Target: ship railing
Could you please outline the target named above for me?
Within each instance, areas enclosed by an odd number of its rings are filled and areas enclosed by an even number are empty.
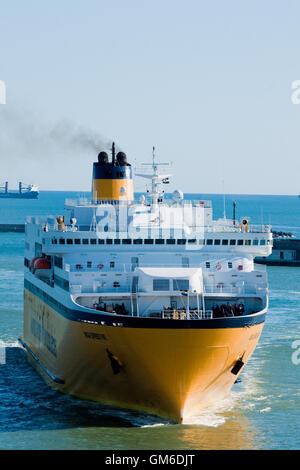
[[[180,207],[185,206],[183,207],[189,206],[196,207],[211,208],[213,203],[209,200],[203,200],[185,199],[179,202],[174,202],[174,200],[167,197],[165,197],[163,203],[163,204],[168,206],[169,207],[173,207],[175,206]]]
[[[208,226],[204,226],[202,227],[204,232],[225,233],[246,233],[244,234],[251,233],[267,233],[271,232],[271,227],[266,225],[250,225],[247,231],[242,230],[239,226],[240,225],[234,225],[233,226],[232,221],[228,221],[228,223],[227,224],[217,223],[213,220],[213,224]]]
[[[76,284],[70,285],[70,293],[74,295],[75,294],[79,294],[83,293],[88,294],[95,294],[99,296],[101,296],[101,294],[111,294],[111,295],[124,293],[131,295],[131,286],[127,285],[118,286],[114,287],[115,286],[109,287],[104,287],[95,283],[92,285],[84,285]]]
[[[265,293],[267,289],[266,285],[257,284],[251,285],[246,285],[243,283],[240,284],[236,283],[229,283],[217,282],[210,284],[205,284],[205,294],[220,294],[227,295],[225,294],[251,295],[251,294],[260,296]]]
[[[183,320],[188,319],[192,320],[209,319],[213,318],[213,311],[211,310],[193,309],[186,310],[188,309],[166,309],[161,312],[161,318],[166,319]]]
[[[76,206],[78,205],[83,206],[87,206],[91,204],[91,202],[89,198],[85,197],[81,197],[77,198],[66,198],[65,201],[65,206]]]
[[[227,234],[239,234],[267,233],[271,232],[271,226],[251,225],[246,232],[240,229],[239,226],[230,224],[221,224],[213,222],[211,225],[191,224],[190,228],[194,231],[202,234],[206,233]],[[66,224],[62,227],[59,227],[56,221],[48,219],[48,220],[37,219],[36,217],[27,218],[27,222],[40,224],[46,229],[43,231],[48,231],[60,233],[73,232],[85,232],[89,233],[98,231],[97,225],[89,224],[76,224],[74,225]],[[104,232],[106,236],[110,233],[113,235],[121,233],[113,229],[111,232]],[[141,227],[149,227],[148,223],[145,225],[141,225]],[[130,238],[128,234],[126,234],[125,238]]]
[[[266,273],[267,271],[267,267],[266,265],[256,264],[254,261],[254,270],[260,272]]]
[[[255,225],[251,224],[249,227],[248,233],[267,233],[271,232],[271,226],[269,225]]]
[[[205,284],[204,289],[204,296],[223,294],[223,296],[230,295],[256,295],[260,297],[265,295],[268,289],[266,285],[257,285],[250,286],[229,284],[220,282],[215,284]],[[99,296],[110,294],[113,296],[116,294],[125,294],[128,296],[136,295],[132,291],[132,287],[130,283],[117,285],[119,283],[115,282],[108,286],[101,284],[101,282],[94,282],[90,285],[74,284],[69,285],[71,294],[78,294],[82,293],[91,294],[95,294]],[[155,291],[140,289],[138,294],[155,295],[159,294],[159,291]],[[168,293],[163,290],[163,295],[168,295],[173,297],[182,295],[179,291],[169,290]],[[194,297],[198,294],[192,292],[188,292],[189,297]],[[165,312],[171,312],[168,308]]]

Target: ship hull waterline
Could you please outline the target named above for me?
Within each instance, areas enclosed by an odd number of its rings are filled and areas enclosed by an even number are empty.
[[[214,323],[214,327],[200,327],[208,323],[202,320],[189,322],[196,326],[189,328],[180,328],[185,322],[181,320],[171,320],[175,328],[158,327],[150,328],[122,326],[118,322],[110,325],[86,321],[74,321],[63,315],[32,292],[25,288],[24,299],[24,335],[20,341],[27,352],[28,358],[49,385],[64,393],[114,406],[147,412],[170,420],[177,423],[183,422],[202,408],[220,400],[226,396],[255,349],[263,327],[266,309],[255,315],[255,321],[251,321],[240,327],[230,327],[230,318],[224,319],[218,324],[218,320],[207,320]],[[232,373],[232,369],[239,359],[245,364],[236,375]],[[225,328],[223,320],[229,320]]]

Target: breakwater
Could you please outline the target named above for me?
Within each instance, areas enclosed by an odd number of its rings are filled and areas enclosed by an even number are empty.
[[[25,224],[0,224],[0,232],[13,233],[24,233],[25,231]]]
[[[255,258],[255,262],[261,264],[272,266],[300,266],[300,239],[294,238],[274,238],[272,254],[268,257],[259,257]]]

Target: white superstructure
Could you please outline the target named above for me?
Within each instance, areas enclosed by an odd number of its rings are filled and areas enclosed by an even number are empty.
[[[153,159],[152,172],[137,174],[152,180],[152,189],[137,201],[117,204],[105,200],[94,203],[88,200],[66,201],[64,217],[55,216],[42,219],[32,217],[27,220],[26,231],[25,265],[29,268],[25,273],[25,278],[68,307],[103,312],[120,317],[124,315],[146,317],[185,319],[207,319],[230,315],[244,315],[258,312],[267,307],[267,279],[264,267],[255,265],[253,260],[256,256],[265,257],[272,252],[272,234],[269,226],[252,226],[246,218],[239,222],[227,219],[213,220],[211,201],[202,200],[186,201],[180,191],[174,192],[172,199],[165,199],[161,183],[169,179],[169,175],[159,175],[158,166]],[[47,261],[43,269],[35,269],[33,260],[37,258]]]

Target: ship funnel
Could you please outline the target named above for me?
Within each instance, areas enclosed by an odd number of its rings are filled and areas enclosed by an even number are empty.
[[[123,152],[115,153],[115,145],[113,142],[112,147],[112,160],[110,163],[108,155],[105,151],[101,151],[98,155],[98,161],[93,163],[92,197],[92,202],[97,204],[106,201],[115,204],[132,201],[134,197],[132,177],[132,170],[131,166],[127,161],[127,155]]]

